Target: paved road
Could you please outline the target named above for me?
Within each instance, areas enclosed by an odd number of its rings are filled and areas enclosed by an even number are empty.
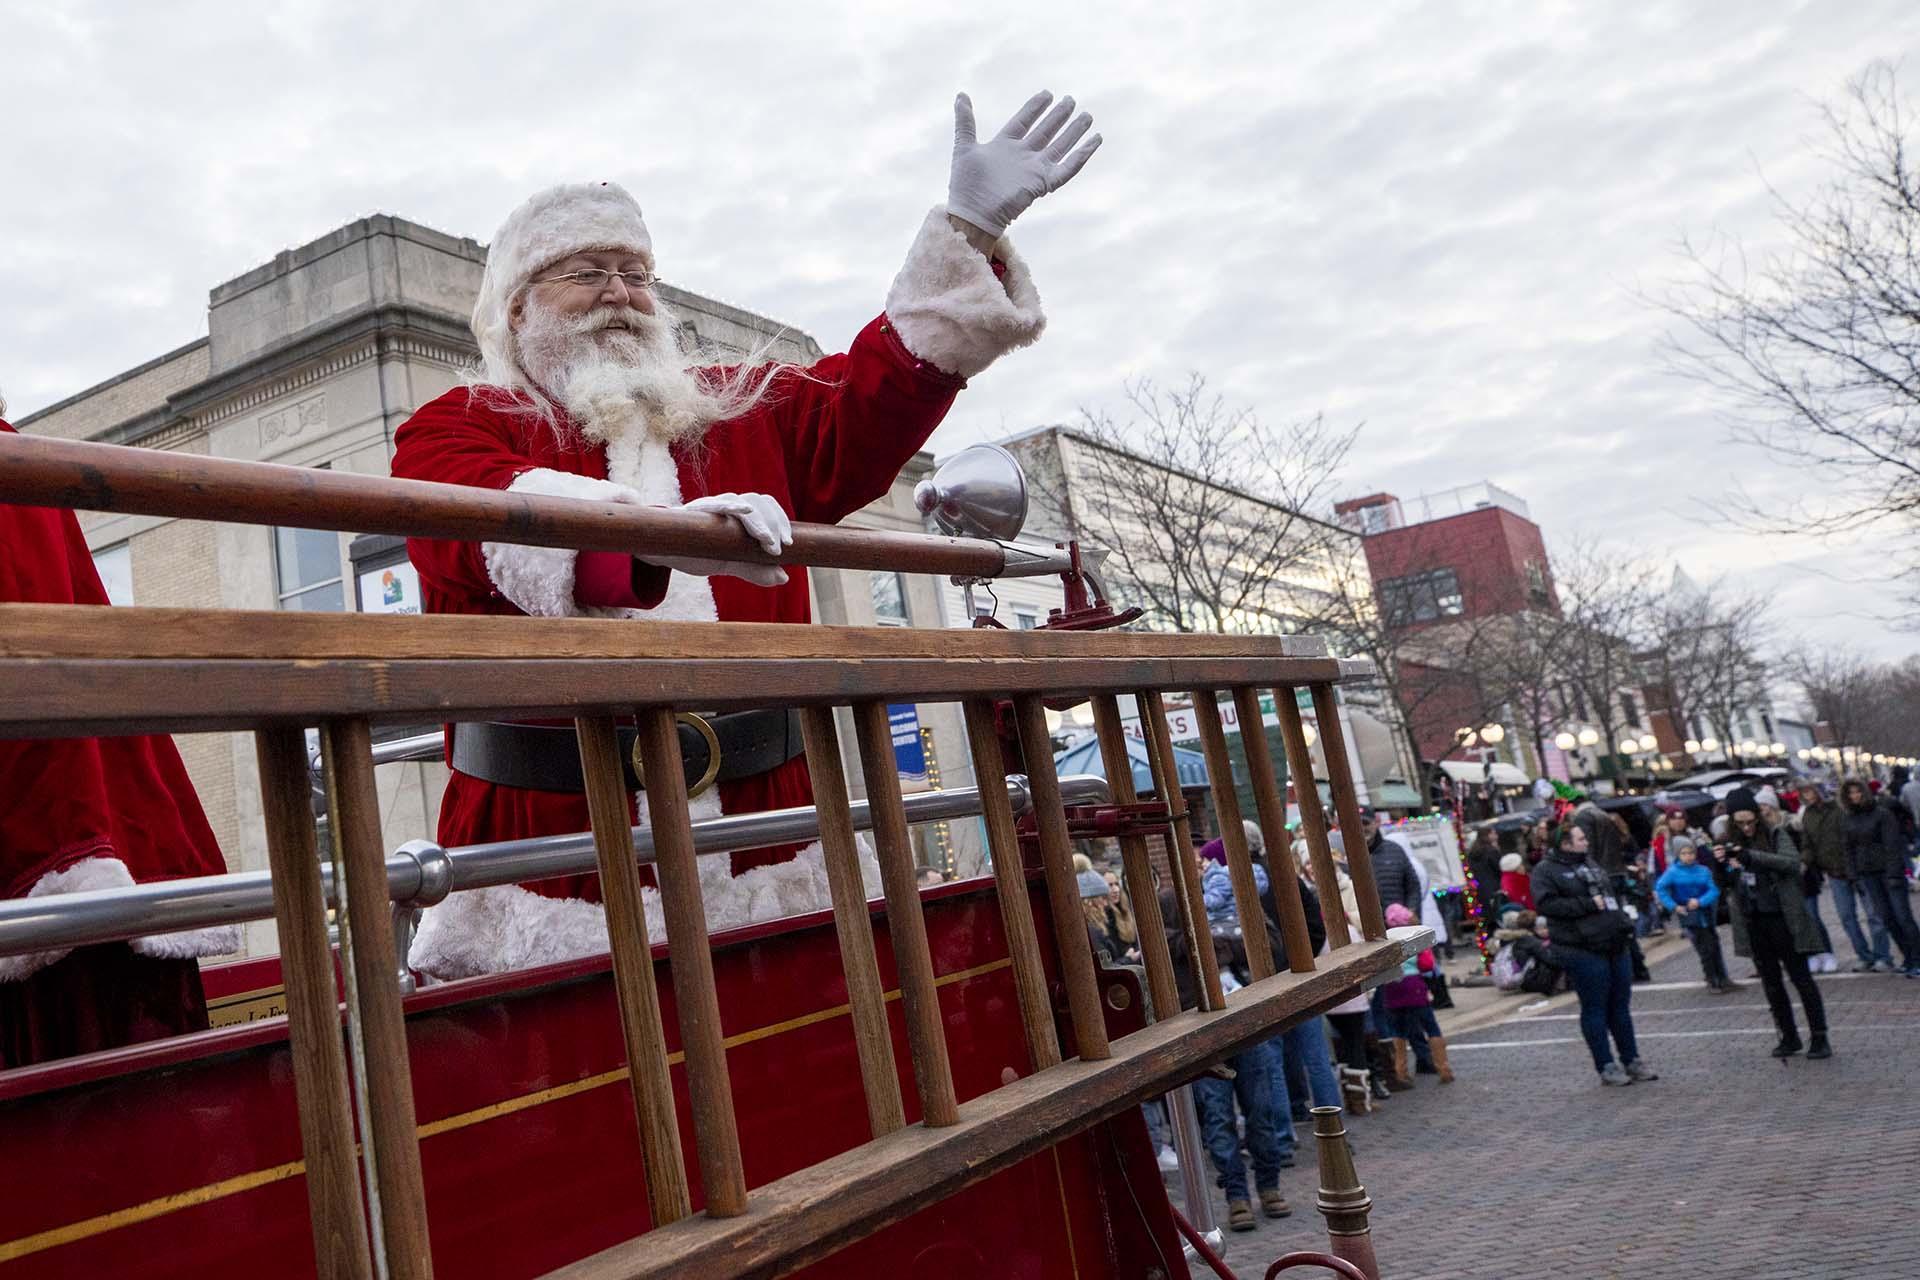
[[[1770,1059],[1774,1034],[1757,981],[1732,997],[1706,996],[1692,951],[1682,945],[1652,959],[1654,983],[1635,988],[1635,1022],[1644,1057],[1663,1074],[1660,1081],[1621,1089],[1599,1087],[1569,1004],[1505,996],[1513,1009],[1531,1012],[1451,1039],[1459,1082],[1441,1087],[1427,1076],[1372,1114],[1350,1119],[1359,1171],[1374,1200],[1373,1226],[1385,1280],[1600,1280],[1613,1277],[1784,1278],[1907,1280],[1920,1276],[1920,982],[1895,975],[1821,976],[1837,1056],[1825,1062]],[[1258,1276],[1287,1249],[1324,1247],[1323,1222],[1312,1206],[1318,1179],[1308,1145],[1299,1164],[1281,1175],[1294,1215],[1227,1238],[1228,1258],[1243,1278]],[[1736,979],[1752,973],[1721,932]]]

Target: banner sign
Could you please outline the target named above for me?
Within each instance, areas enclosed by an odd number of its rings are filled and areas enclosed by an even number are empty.
[[[914,779],[924,779],[927,775],[927,762],[916,707],[912,704],[890,704],[887,709],[897,771],[901,776]]]

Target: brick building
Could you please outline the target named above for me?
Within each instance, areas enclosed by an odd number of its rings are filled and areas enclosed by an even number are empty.
[[[1343,525],[1362,536],[1364,552],[1381,606],[1396,625],[1417,626],[1453,618],[1474,619],[1540,609],[1557,615],[1559,608],[1543,538],[1523,499],[1485,482],[1406,501],[1384,493],[1341,502],[1334,508]]]

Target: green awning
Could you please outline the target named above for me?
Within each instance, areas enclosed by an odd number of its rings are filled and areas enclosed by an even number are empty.
[[[1423,802],[1418,792],[1411,786],[1399,781],[1390,781],[1369,788],[1373,805],[1379,808],[1419,808]]]

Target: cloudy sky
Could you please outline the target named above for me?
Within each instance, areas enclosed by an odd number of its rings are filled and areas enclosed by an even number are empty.
[[[1728,573],[1776,591],[1787,630],[1892,656],[1920,645],[1873,619],[1887,548],[1759,540],[1733,532],[1701,506],[1735,479],[1784,502],[1808,479],[1733,445],[1705,392],[1664,372],[1653,347],[1667,320],[1638,299],[1677,275],[1677,238],[1727,233],[1763,247],[1774,233],[1762,177],[1791,194],[1818,181],[1816,108],[1873,58],[1902,60],[1920,85],[1920,22],[1911,0],[1640,4],[1263,3],[943,6],[923,16],[882,4],[573,4],[559,11],[323,0],[302,4],[69,4],[1,15],[0,378],[17,417],[203,333],[208,288],[358,216],[385,211],[483,240],[526,192],[552,181],[615,177],[641,198],[668,279],[792,322],[833,349],[875,312],[919,218],[944,195],[954,90],[970,90],[986,130],[1039,87],[1078,96],[1107,143],[1075,184],[1038,204],[1014,231],[1048,305],[1047,338],[976,380],[934,442],[943,451],[1117,401],[1123,379],[1206,373],[1218,388],[1276,420],[1314,413],[1365,426],[1343,489],[1413,494],[1489,478],[1525,497],[1551,540],[1592,535],[1672,558],[1700,580]]]

